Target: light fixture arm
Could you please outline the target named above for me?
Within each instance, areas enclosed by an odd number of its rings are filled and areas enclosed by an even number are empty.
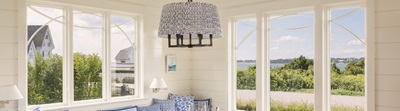
[[[176,34],[176,44],[172,44],[171,41],[173,38],[172,39],[171,34],[168,34],[168,45],[170,48],[173,47],[179,48],[179,47],[183,48],[186,47],[190,48],[197,47],[209,47],[213,46],[213,41],[212,43],[213,36],[211,33],[209,36],[209,44],[204,44],[203,41],[204,38],[202,34],[197,34],[197,38],[199,39],[197,44],[193,44],[192,41],[192,34],[189,34],[189,40],[188,38],[189,44],[184,44],[183,41],[184,38],[183,35],[179,34]]]
[[[4,108],[5,106],[5,104],[9,104],[11,102],[9,101],[0,101],[0,108]]]

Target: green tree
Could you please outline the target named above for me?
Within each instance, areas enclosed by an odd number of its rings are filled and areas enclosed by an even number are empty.
[[[101,98],[102,96],[102,75],[101,77],[102,69],[102,63],[100,57],[96,54],[91,54],[87,55],[80,53],[75,53],[74,56],[74,99],[77,100],[83,100]]]
[[[364,59],[359,59],[361,60],[349,62],[345,68],[343,70],[343,74],[346,75],[351,75],[364,74],[364,70],[365,64]]]
[[[285,69],[298,69],[307,70],[311,67],[309,66],[313,66],[313,61],[311,59],[307,59],[306,57],[301,55],[300,57],[292,59],[289,63],[284,66]]]
[[[28,63],[28,104],[32,105],[37,104],[55,103],[62,102],[62,57],[58,55],[54,54],[49,56],[49,58],[45,59],[44,59],[40,53],[36,53],[38,54],[35,54],[35,58],[34,63]]]
[[[244,70],[238,70],[237,75],[237,89],[241,89],[254,90],[256,89],[256,66],[251,66],[246,69]]]
[[[340,74],[341,74],[341,72],[339,68],[337,67],[336,63],[332,63],[331,66],[331,73]]]
[[[28,104],[31,105],[40,104],[57,103],[62,102],[62,92],[63,86],[62,82],[63,66],[63,61],[61,56],[56,54],[52,54],[46,59],[39,53],[37,53],[33,63],[28,62]],[[100,57],[96,54],[91,54],[87,55],[79,53],[74,53],[74,94],[75,100],[82,100],[93,99],[102,97],[102,79],[101,75],[102,69],[102,63]]]

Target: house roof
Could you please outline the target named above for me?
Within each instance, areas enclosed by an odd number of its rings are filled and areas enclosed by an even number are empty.
[[[132,50],[133,52],[133,47],[130,47],[123,49],[119,51],[120,52],[116,55],[115,59],[118,60],[129,60],[130,58],[129,59],[129,54]]]
[[[47,24],[46,26],[45,26],[34,36],[33,40],[29,43],[28,48],[29,48],[31,43],[35,43],[33,44],[37,47],[41,47],[43,42],[48,29],[49,28]],[[28,25],[27,32],[28,30],[28,33],[27,42],[35,32],[35,31],[39,29],[42,25]]]

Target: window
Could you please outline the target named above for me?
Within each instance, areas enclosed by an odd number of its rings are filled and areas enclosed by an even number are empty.
[[[366,51],[365,12],[365,8],[359,8],[330,9],[330,20],[329,24],[330,28],[330,51],[331,65],[330,69],[331,83],[331,97],[330,95],[331,108],[332,110],[339,109],[344,109],[356,111],[360,111],[364,110],[365,97],[365,55]]]
[[[310,12],[303,12],[305,13],[300,13],[288,15],[275,15],[269,16],[268,21],[270,25],[268,30],[269,34],[270,76],[270,80],[267,80],[270,85],[270,91],[271,111],[292,110],[290,107],[295,106],[301,106],[305,108],[301,109],[295,109],[298,110],[307,110],[305,111],[313,110],[314,93],[314,65],[313,61],[314,53],[314,13]]]
[[[102,48],[104,30],[103,29],[103,15],[98,13],[91,13],[79,11],[73,11],[73,43],[74,81],[74,101],[82,100],[95,99],[102,98],[102,91],[103,87],[102,77],[104,77],[103,60],[103,46]]]
[[[367,46],[372,47],[367,42],[367,34],[366,29],[372,28],[367,26],[366,19],[367,11],[363,4],[352,5],[345,4],[341,7],[342,4],[331,4],[319,3],[312,7],[299,8],[287,10],[269,11],[261,16],[257,13],[256,20],[263,20],[250,22],[242,19],[233,18],[231,24],[232,45],[231,49],[233,58],[231,62],[235,64],[231,69],[233,77],[230,81],[234,87],[232,87],[233,99],[235,101],[230,104],[233,109],[251,111],[258,110],[283,111],[315,111],[363,111],[369,108],[366,104],[371,105],[368,99],[373,98],[374,88],[366,85],[366,80],[371,73],[367,74],[367,63],[374,63],[372,59],[367,57]],[[245,70],[241,70],[241,65],[246,63],[246,59],[259,62],[258,64],[252,63],[244,67],[255,65],[253,69],[260,68],[257,70],[250,70],[250,67]],[[257,44],[255,48],[248,48],[244,50],[242,44],[246,44],[245,47],[249,47],[251,43],[255,44],[253,37],[257,38]],[[248,99],[250,98],[251,102],[243,102],[243,98]],[[241,81],[246,81],[249,85],[243,85]],[[252,31],[257,32],[257,35],[252,35]],[[245,75],[249,72],[256,75]],[[246,93],[240,92],[246,89]],[[253,85],[256,80],[262,80],[257,82]],[[367,87],[371,92],[366,91]],[[245,57],[245,61],[240,59]],[[255,87],[264,89],[260,90]],[[260,26],[255,28],[252,26]]]
[[[41,6],[28,5],[27,8],[28,33],[27,50],[29,49],[27,64],[28,72],[28,105],[34,107],[31,105],[39,105],[43,108],[53,107],[66,105],[71,106],[74,102],[87,103],[86,101],[109,100],[140,97],[138,86],[140,87],[138,75],[139,63],[135,62],[138,58],[137,54],[140,50],[136,48],[137,42],[137,19],[133,16],[115,16],[112,12],[99,10],[100,11],[77,10],[72,7],[49,8]],[[126,62],[123,64],[117,63],[120,57]],[[124,97],[122,98],[111,98],[113,97]],[[73,96],[73,98],[69,97],[67,95]],[[45,48],[41,46],[49,46]],[[65,104],[57,104],[59,103],[67,103]],[[73,29],[69,31],[66,29]]]
[[[135,75],[135,49],[136,51],[135,42],[136,35],[135,28],[135,21],[133,18],[129,17],[112,15],[111,18],[111,56],[110,55],[111,62],[112,86],[112,97],[135,95],[136,93],[135,87],[137,87]],[[116,61],[122,61],[119,63]]]
[[[33,57],[29,57],[27,62],[28,72],[28,104],[31,105],[47,104],[54,103],[58,103],[62,102],[63,92],[63,81],[62,77],[63,73],[63,44],[63,23],[64,19],[63,10],[59,9],[42,7],[34,6],[27,6],[27,17],[27,31],[28,39],[27,43],[32,45],[27,45],[27,49],[31,49]],[[52,56],[48,57],[45,54],[44,48],[40,48],[46,44],[43,43],[46,34],[46,30],[51,30],[53,37],[53,41],[56,47],[51,51],[53,52]]]
[[[256,18],[250,19],[241,19],[236,21],[236,29],[237,31],[235,36],[236,38],[236,48],[235,46],[236,56],[236,109],[241,110],[255,110],[255,107],[246,107],[246,105],[251,104],[255,105],[256,101],[256,45]]]

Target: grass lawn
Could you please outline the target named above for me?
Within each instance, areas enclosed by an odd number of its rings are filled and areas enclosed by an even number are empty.
[[[273,101],[275,102],[271,102],[271,111],[314,111],[314,107],[312,104],[298,103],[287,103],[277,102]],[[241,100],[237,101],[237,109],[241,110],[250,111],[256,111],[256,102],[254,101],[239,101]],[[359,107],[340,106],[332,106],[332,107],[331,111],[363,111],[363,109]]]
[[[350,96],[364,96],[364,93],[363,92],[351,91],[340,89],[333,89],[335,90],[331,90],[331,94],[333,95],[337,95]],[[301,89],[294,92],[310,93],[314,93],[314,89]]]

